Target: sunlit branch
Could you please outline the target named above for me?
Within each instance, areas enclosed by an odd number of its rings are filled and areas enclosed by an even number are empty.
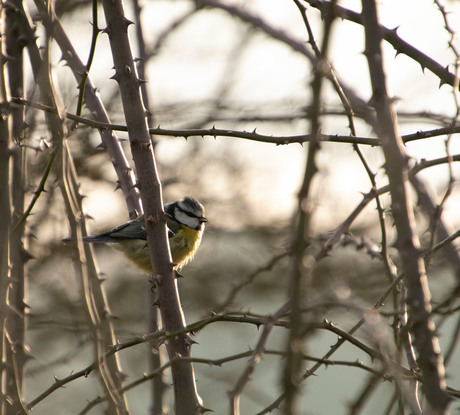
[[[228,129],[221,129],[213,127],[209,129],[166,129],[158,127],[149,129],[150,134],[162,136],[181,137],[185,138],[210,136],[215,138],[220,137],[228,137],[248,139],[248,140],[278,145],[301,144],[309,142],[312,138],[311,134],[280,136],[260,134],[255,129],[251,132]],[[379,139],[372,137],[361,137],[347,136],[335,134],[331,135],[321,133],[319,139],[323,142],[369,145],[370,146],[379,146]],[[460,133],[460,125],[454,128],[450,127],[445,127],[403,135],[402,139],[404,143],[446,135],[450,133]],[[126,125],[107,123],[89,119],[85,117],[78,116],[67,112],[65,116],[69,119],[96,129],[104,130],[104,129],[124,132],[128,131]],[[55,113],[53,108],[42,104],[29,101],[15,97],[11,99],[14,104],[26,105],[46,112]]]
[[[356,368],[370,373],[380,378],[380,380],[392,381],[392,376],[385,373],[385,371],[375,369],[359,360],[350,361],[344,360],[328,360],[303,354],[302,353],[301,358],[306,361],[311,361],[321,363],[326,367],[333,366],[339,366]],[[248,351],[239,353],[216,359],[191,357],[187,358],[178,358],[176,359],[185,360],[197,364],[220,367],[227,363],[231,363],[239,360],[249,358],[253,353],[253,349]],[[130,390],[161,375],[164,371],[170,367],[171,361],[164,365],[136,380],[126,385],[123,390],[125,392]],[[84,415],[95,406],[107,399],[103,397],[98,397],[87,403],[86,407],[77,415]],[[287,352],[279,350],[264,349],[264,355],[277,356],[281,358],[285,358]],[[417,376],[415,374],[405,375],[408,378]]]
[[[107,360],[116,353],[143,343],[152,341],[158,344],[162,343],[179,335],[187,333],[193,334],[203,329],[207,326],[218,322],[229,323],[244,323],[253,325],[257,327],[264,326],[268,321],[266,316],[253,316],[249,313],[237,312],[212,315],[189,325],[182,331],[167,334],[165,331],[160,331],[139,337],[111,346],[104,354],[100,356],[100,360]],[[327,321],[321,322],[308,322],[307,325],[313,329],[330,331],[340,337],[340,345],[348,341],[361,350],[373,358],[381,359],[382,355],[379,351],[370,347],[353,337],[352,333],[357,330],[347,332],[335,326],[331,323]],[[55,378],[55,383],[46,389],[44,392],[28,403],[27,408],[31,409],[55,391],[76,379],[87,376],[97,368],[98,362],[95,361],[82,369],[73,373],[65,378],[59,379]],[[269,323],[274,326],[288,328],[290,324],[288,320],[280,319],[287,311],[283,307],[279,309],[279,317]],[[322,358],[318,361],[318,365],[327,364],[330,355]],[[410,377],[410,372],[401,367],[401,369]],[[379,299],[380,306],[384,299]]]
[[[382,32],[379,25],[377,4],[375,0],[362,0],[363,13],[362,17],[365,30],[365,55],[367,59],[373,94],[372,99],[376,114],[374,128],[379,136],[385,159],[385,169],[389,182],[392,212],[397,233],[396,247],[398,251],[407,291],[406,303],[409,311],[411,343],[417,352],[419,366],[426,382],[424,391],[430,410],[439,415],[446,413],[450,400],[445,392],[445,371],[433,320],[431,316],[431,296],[424,265],[419,250],[419,241],[415,231],[415,223],[412,204],[408,194],[407,176],[408,172],[407,156],[397,130],[397,120],[388,91],[382,48]],[[406,401],[414,413],[421,413],[417,393],[405,395]]]
[[[91,68],[95,55],[97,38],[101,31],[98,26],[98,7],[97,0],[92,0],[92,35],[89,54],[86,65],[85,70],[81,75],[81,80],[78,87],[79,91],[78,100],[76,110],[76,114],[81,115],[85,93],[86,85],[89,76],[89,72]]]
[[[449,124],[453,128],[457,124],[460,116],[460,100],[459,87],[460,65],[460,53],[456,45],[456,33],[452,26],[448,17],[448,13],[443,5],[437,0],[433,1],[441,12],[445,25],[445,29],[449,35],[449,46],[455,58],[454,71],[455,76],[452,91],[453,99],[455,107],[455,114]],[[429,248],[432,249],[435,243],[438,227],[443,234],[440,236],[445,236],[445,226],[442,220],[442,212],[444,207],[453,191],[455,180],[453,169],[453,165],[451,157],[451,145],[453,134],[449,133],[446,140],[445,146],[446,150],[446,154],[449,160],[447,165],[448,169],[449,181],[445,193],[431,218],[431,226],[432,230]],[[457,251],[450,247],[449,252],[452,259],[456,260],[455,266],[457,270],[460,270],[460,258]],[[427,257],[425,261],[428,267],[428,261]]]
[[[440,80],[440,84],[448,84],[454,87],[455,81],[455,75],[449,71],[447,66],[443,66],[433,59],[400,38],[397,33],[397,28],[393,29],[389,29],[381,25],[380,26],[383,38],[392,45],[398,54],[404,54],[420,64],[422,70],[426,68],[436,75]],[[358,13],[340,6],[336,6],[335,11],[338,17],[362,25],[362,15]],[[309,5],[320,10],[322,13],[329,8],[330,1],[314,0],[305,0]]]

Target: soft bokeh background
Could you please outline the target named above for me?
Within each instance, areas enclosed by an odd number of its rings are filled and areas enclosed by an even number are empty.
[[[142,24],[150,58],[147,63],[147,80],[155,126],[166,128],[223,128],[252,131],[277,136],[309,133],[305,110],[310,104],[311,65],[304,57],[219,9],[206,9],[195,13],[192,1],[143,1]],[[307,147],[296,144],[277,146],[237,138],[201,137],[187,139],[158,136],[155,150],[166,202],[192,194],[204,203],[209,221],[200,250],[195,261],[183,270],[179,288],[188,324],[218,310],[233,288],[286,249],[304,167]],[[28,364],[27,402],[53,382],[53,376],[61,378],[91,363],[91,344],[79,302],[79,287],[72,270],[70,247],[62,245],[61,239],[70,236],[62,201],[52,182],[41,198],[30,221],[32,234],[29,295],[31,314],[28,340],[33,358]],[[340,224],[372,187],[366,174],[350,144],[323,143],[318,159],[319,172],[313,189],[315,206],[312,234],[319,242]],[[450,86],[439,87],[439,79],[404,55],[395,56],[391,46],[385,46],[388,80],[400,114],[400,130],[403,134],[445,126],[454,117],[457,110]],[[129,219],[122,193],[115,190],[116,176],[96,132],[82,125],[69,140],[85,197],[84,206],[92,234],[109,229]],[[373,305],[388,284],[380,262],[352,245],[339,247],[315,267],[309,301],[342,293],[347,301],[365,309]],[[121,342],[146,333],[150,288],[149,277],[140,273],[117,252],[99,245],[95,251],[115,320],[116,334]],[[381,1],[381,20],[389,28],[397,28],[399,36],[445,66],[455,63],[441,15],[432,1]],[[305,382],[302,414],[348,414],[348,406],[369,380],[363,369],[329,365]],[[366,102],[371,98],[362,27],[339,19],[335,22],[329,57],[340,78]],[[262,314],[273,312],[287,297],[288,259],[280,260],[271,271],[262,272],[246,287],[225,308]],[[219,322],[196,334],[193,357],[220,358],[253,349],[259,334],[255,326]],[[247,359],[217,367],[196,363],[197,386],[206,406],[218,414],[228,411],[227,391],[233,388]],[[261,410],[278,397],[283,359],[267,354],[256,370],[241,400],[241,413],[250,414]],[[256,0],[232,2],[300,41],[307,42],[306,29],[293,1]],[[34,414],[75,414],[102,392],[92,375],[70,383],[34,408]],[[90,74],[114,123],[124,123],[116,82],[108,79],[113,74],[110,50],[106,36],[99,36],[97,54]],[[86,4],[61,15],[62,23],[84,61],[87,57],[91,33],[91,7]],[[326,85],[323,103],[322,133],[349,135],[348,123],[335,93]],[[119,353],[123,372],[133,381],[148,372],[149,347],[143,344]],[[437,301],[445,297],[455,284],[453,270],[437,255],[430,269],[430,284]],[[73,81],[54,44],[53,49],[54,78],[59,82],[68,110],[73,113],[77,94]],[[408,143],[407,153],[416,160],[446,156],[445,136]],[[381,237],[374,203],[370,204],[353,225],[352,232],[378,244]],[[320,321],[325,317],[346,330],[362,317],[355,309],[323,308],[313,316]],[[446,190],[449,178],[446,165],[420,173],[439,201]],[[382,414],[394,391],[391,383],[381,385],[360,414]],[[331,333],[315,331],[306,340],[308,355],[321,357],[337,339]],[[147,383],[127,393],[132,414],[147,414],[150,406],[150,387]],[[361,147],[380,185],[386,184],[380,148]],[[443,217],[452,230],[459,228],[459,191],[456,187],[446,204]],[[347,344],[333,358],[337,360],[372,362],[361,351]],[[457,348],[448,368],[450,387],[460,388],[459,366],[460,352]],[[285,346],[285,329],[276,328],[266,348],[281,350]],[[460,27],[459,2],[445,2],[452,27]],[[308,17],[320,44],[322,24],[318,11],[308,8]],[[426,248],[429,236],[427,217],[417,211],[419,233]],[[446,347],[456,323],[454,316],[442,325],[441,344]],[[39,154],[32,154],[32,177],[40,175],[46,159]],[[374,136],[368,125],[357,118],[358,136]],[[460,152],[459,139],[454,134],[449,145],[452,155]],[[360,1],[343,1],[338,4],[359,12]],[[125,2],[128,17],[134,21],[130,1]],[[37,130],[30,142],[38,141],[43,131]],[[103,413],[101,404],[89,413]],[[134,29],[129,30],[135,48]],[[387,231],[392,232],[391,213]],[[171,31],[171,25],[179,20],[180,24]]]

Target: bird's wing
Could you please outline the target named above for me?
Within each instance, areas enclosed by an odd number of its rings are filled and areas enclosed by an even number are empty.
[[[125,240],[130,240],[137,239],[146,241],[147,238],[144,221],[144,217],[140,216],[134,220],[121,225],[110,231],[99,234],[95,236],[89,236],[84,238],[85,242],[102,243],[116,243]],[[168,237],[171,238],[180,230],[181,226],[180,224],[171,218],[167,218],[168,233]]]
[[[103,233],[95,236],[85,237],[84,240],[88,242],[95,242],[110,243],[119,242],[122,240],[137,239],[142,240],[146,240],[146,234],[143,215],[134,220],[119,226],[108,232]]]
[[[107,235],[118,239],[139,239],[146,240],[146,234],[144,221],[143,217],[140,221],[138,217],[136,220],[129,222],[119,226],[111,231],[107,233]]]

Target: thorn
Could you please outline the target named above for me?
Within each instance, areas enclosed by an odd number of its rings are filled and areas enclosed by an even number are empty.
[[[214,412],[213,410],[208,408],[202,407],[200,407],[199,410],[201,414],[204,414],[206,412]]]
[[[119,73],[115,73],[112,77],[108,78],[114,80],[118,83],[120,82],[120,78],[118,74]]]
[[[154,277],[154,281],[156,285],[161,286],[163,281],[163,278],[161,274],[156,274]]]
[[[136,188],[140,189],[140,187],[141,187],[139,182],[134,183],[131,187],[132,190],[132,188]]]
[[[127,30],[127,29],[130,25],[134,24],[134,23],[125,17],[123,19],[123,23],[125,27],[125,30]]]
[[[22,259],[25,263],[32,259],[35,259],[35,257],[30,253],[31,252],[25,249],[22,249],[21,251],[21,255]],[[25,304],[27,308],[31,308],[29,306]]]
[[[194,344],[198,344],[198,342],[197,342],[190,337],[191,336],[186,336],[184,340],[184,341],[187,346],[190,346]]]
[[[106,33],[109,37],[110,38],[112,34],[112,32],[110,24],[108,24],[107,27],[101,30],[102,33]]]
[[[120,379],[122,381],[126,380],[128,377],[128,375],[123,372],[119,371],[117,371],[117,375]]]
[[[111,321],[120,320],[120,316],[119,318],[117,315],[109,313],[106,313],[106,318]]]
[[[97,27],[95,29],[96,34],[97,33],[103,32],[102,31],[102,29]],[[91,21],[87,22],[94,28],[94,23]]]

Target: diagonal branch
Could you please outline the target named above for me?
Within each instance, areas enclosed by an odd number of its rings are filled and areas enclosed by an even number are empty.
[[[382,38],[387,42],[393,46],[397,54],[403,54],[414,60],[415,62],[419,63],[422,69],[427,69],[437,76],[440,81],[440,85],[447,84],[453,86],[456,84],[456,76],[454,73],[450,72],[447,66],[443,66],[430,57],[399,37],[397,33],[397,29],[389,29],[379,24],[379,27],[382,32]],[[339,18],[363,25],[363,16],[359,13],[340,6],[335,6],[335,12]],[[329,9],[330,2],[321,0],[304,0],[312,6],[320,10],[322,14]]]
[[[102,126],[110,123],[110,119],[100,98],[96,92],[96,89],[89,77],[87,77],[84,92],[85,103],[94,116],[96,122],[102,122],[99,131],[103,145],[109,154],[118,177],[119,185],[125,196],[130,217],[134,218],[142,212],[142,208],[140,204],[138,191],[135,186],[135,180],[134,175],[125,155],[118,138],[111,129],[108,129]],[[59,20],[53,11],[47,8],[45,2],[38,0],[34,1],[40,13],[42,21],[49,32],[53,35],[61,50],[63,58],[67,63],[78,83],[82,81],[82,74],[86,74],[87,68],[80,59],[74,47],[70,41]],[[31,44],[34,34],[32,28],[28,30]],[[77,122],[81,122],[82,117],[72,119]]]

